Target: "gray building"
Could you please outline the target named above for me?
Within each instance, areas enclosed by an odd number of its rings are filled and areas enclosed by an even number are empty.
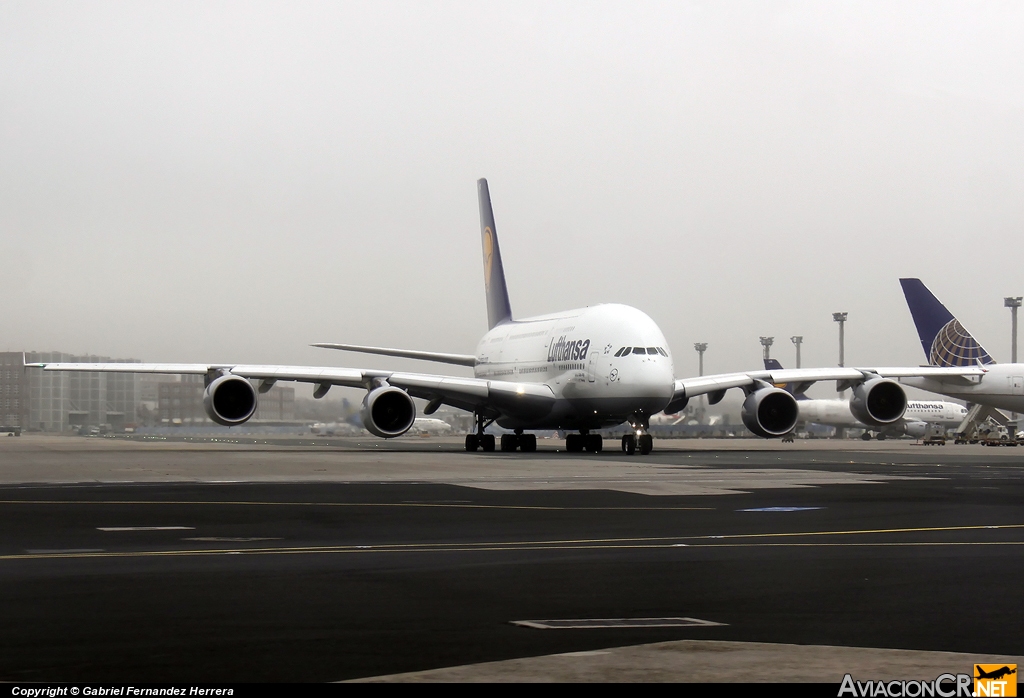
[[[107,362],[118,363],[122,362],[137,363],[134,359],[123,360],[97,356],[81,356],[58,352],[2,352],[0,356],[0,422],[17,418],[17,423],[4,426],[19,426],[24,430],[38,430],[50,432],[64,432],[86,424],[96,426],[109,424],[116,430],[136,422],[137,382],[136,374],[70,372],[49,372],[34,368],[23,368],[23,363],[50,362],[73,362],[86,363]]]
[[[26,371],[23,367],[22,352],[2,352],[0,356],[0,426],[7,427],[20,427],[24,429],[28,423],[29,416],[28,385]]]

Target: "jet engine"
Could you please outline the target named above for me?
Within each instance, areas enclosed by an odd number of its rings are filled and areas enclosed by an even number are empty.
[[[912,421],[906,423],[904,427],[904,433],[916,439],[921,439],[927,435],[929,425],[925,422],[921,421]]]
[[[890,379],[878,377],[863,382],[856,387],[850,400],[850,409],[853,415],[860,421],[870,426],[879,427],[886,426],[895,422],[902,418],[907,406],[907,398],[902,386]]]
[[[256,391],[249,381],[239,376],[228,374],[219,377],[210,382],[205,391],[203,400],[204,408],[207,414],[214,422],[226,426],[233,426],[241,424],[251,418],[257,408],[257,398]]]
[[[749,394],[743,404],[741,413],[742,421],[750,431],[759,436],[769,438],[782,436],[792,431],[796,425],[799,414],[797,402],[793,396],[784,390],[772,387],[764,387]]]
[[[390,438],[400,436],[410,429],[415,421],[416,414],[415,403],[405,390],[391,386],[381,386],[367,393],[363,400],[361,414],[363,425],[372,434],[385,438]]]

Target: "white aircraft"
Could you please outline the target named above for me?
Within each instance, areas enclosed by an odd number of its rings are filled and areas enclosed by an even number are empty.
[[[452,433],[452,429],[451,425],[440,419],[432,418],[416,417],[410,431],[420,434],[441,435]]]
[[[530,430],[565,430],[567,451],[602,451],[602,437],[593,430],[629,423],[631,430],[620,442],[625,453],[650,453],[654,445],[648,430],[650,416],[662,412],[677,414],[692,396],[707,394],[712,405],[720,401],[728,389],[741,388],[746,394],[741,413],[745,425],[759,437],[779,437],[791,431],[800,416],[795,397],[771,384],[778,382],[837,380],[854,391],[850,409],[864,422],[882,427],[903,418],[907,396],[894,378],[909,376],[973,379],[984,373],[982,368],[833,368],[751,372],[676,379],[669,347],[659,326],[642,311],[625,305],[603,304],[525,319],[513,319],[486,180],[478,180],[486,298],[489,329],[471,355],[340,344],[319,344],[315,346],[473,367],[474,378],[384,370],[326,367],[225,364],[77,364],[67,363],[31,364],[46,370],[193,374],[206,376],[205,409],[213,421],[228,426],[242,424],[255,413],[259,392],[266,392],[277,380],[315,383],[314,397],[322,397],[335,385],[365,389],[361,415],[364,428],[382,438],[398,437],[413,427],[417,415],[413,397],[428,400],[424,413],[430,415],[443,404],[474,412],[477,429],[464,440],[467,451],[495,449],[495,437],[483,431],[491,422],[515,432],[501,436],[501,450],[535,451],[537,437]]]
[[[987,407],[1024,412],[1024,364],[1018,363],[997,364],[984,348],[925,286],[918,278],[899,279],[917,329],[929,365],[940,367],[978,367],[982,373],[972,376],[957,376],[925,375],[901,377],[900,381],[908,385]]]
[[[967,415],[968,409],[959,403],[935,400],[931,401],[909,400],[902,418],[879,429],[858,420],[852,411],[849,399],[824,399],[808,398],[801,393],[795,393],[799,410],[799,421],[843,428],[866,428],[863,438],[869,439],[872,431],[876,431],[879,441],[891,436],[909,435],[915,438],[925,437],[929,424],[938,424],[945,427],[954,427],[959,425]],[[769,370],[780,370],[783,366],[775,359],[765,359],[765,368]],[[789,385],[782,384],[777,386],[792,392]]]

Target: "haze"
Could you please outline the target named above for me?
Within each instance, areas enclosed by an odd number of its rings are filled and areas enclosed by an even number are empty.
[[[804,335],[803,366],[835,365],[838,355],[833,311],[848,311],[846,364],[918,365],[924,357],[896,279],[919,275],[1000,362],[1009,360],[1009,317],[1001,298],[1024,293],[1018,239],[1024,227],[1024,7],[1017,3],[478,3],[373,3],[5,3],[0,6],[0,318],[0,349],[80,352],[163,361],[319,364],[438,370],[428,364],[311,349],[309,342],[348,342],[469,353],[486,327],[475,180],[488,177],[515,316],[521,317],[602,302],[634,304],[652,316],[668,336],[679,377],[697,374],[693,341],[708,341],[705,373],[760,367],[759,335],[775,335],[774,355],[792,365],[791,334]]]

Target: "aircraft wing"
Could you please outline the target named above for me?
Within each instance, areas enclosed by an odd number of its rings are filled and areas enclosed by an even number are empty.
[[[759,381],[770,384],[799,383],[809,385],[819,381],[860,382],[872,376],[897,379],[902,378],[922,377],[944,380],[961,380],[965,382],[982,377],[988,371],[983,367],[869,367],[847,368],[840,367],[826,368],[763,370],[741,373],[723,374],[675,380],[673,402],[703,394],[723,394],[728,388],[752,386]]]
[[[94,363],[38,363],[26,365],[50,371],[67,371],[203,375],[222,372],[264,382],[267,387],[277,381],[289,381],[311,383],[320,386],[340,386],[369,389],[377,382],[385,381],[389,384],[404,389],[412,396],[429,400],[439,399],[445,404],[471,411],[489,406],[520,413],[545,412],[555,402],[555,397],[548,385],[380,370],[326,367],[224,364]]]
[[[438,362],[473,367],[477,362],[475,355],[469,355],[411,350],[383,347],[333,343],[314,343],[313,347],[374,354]]]

